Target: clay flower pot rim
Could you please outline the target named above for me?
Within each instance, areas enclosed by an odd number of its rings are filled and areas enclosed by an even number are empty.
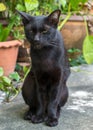
[[[72,15],[69,19],[68,21],[84,21],[84,16],[78,15]],[[85,15],[86,17],[86,21],[90,21],[88,20],[93,19],[93,16],[91,15]],[[61,16],[61,20],[64,20],[65,19],[67,15],[62,14]]]
[[[0,42],[0,48],[7,48],[15,46],[20,46],[24,43],[22,41],[18,40],[12,40],[10,41]]]

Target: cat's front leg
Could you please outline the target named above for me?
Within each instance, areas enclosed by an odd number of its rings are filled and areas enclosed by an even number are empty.
[[[38,105],[37,109],[36,114],[32,116],[32,119],[31,119],[33,123],[40,123],[44,121],[44,114],[45,110],[44,105],[44,99],[45,95],[42,89],[42,86],[41,88],[37,88],[37,97],[38,103],[37,107]],[[44,86],[43,85],[43,87],[44,87]]]
[[[34,74],[32,70],[31,69],[27,76],[23,84],[22,89],[22,95],[24,99],[26,104],[29,106],[29,110],[25,113],[24,118],[26,120],[31,120],[32,115],[35,113],[37,106],[37,102],[36,91],[36,87]]]
[[[43,106],[41,105],[40,104],[37,108],[36,114],[33,115],[31,119],[32,123],[40,123],[44,121],[44,119]]]
[[[49,101],[50,99],[48,106],[47,110],[48,108],[48,118],[46,122],[47,125],[50,126],[56,126],[58,123],[58,115],[57,117],[58,113],[58,106],[59,102],[58,97],[58,88],[57,87],[53,89],[50,93],[50,96],[51,94]]]
[[[59,116],[58,116],[60,113],[59,104],[61,95],[60,94],[62,87],[60,83],[60,77],[60,73],[58,73],[59,75],[57,75],[54,79],[53,77],[53,81],[51,85],[50,84],[49,98],[47,110],[48,114],[48,118],[46,122],[47,125],[50,126],[56,126],[58,124],[58,120]]]
[[[50,74],[50,78],[51,82],[49,86],[48,96],[49,94],[48,103],[47,110],[48,118],[46,122],[47,125],[50,126],[56,126],[58,123],[58,119],[60,112],[59,106],[60,98],[61,97],[60,93],[62,89],[61,80],[61,68],[57,67],[55,68],[54,68]]]

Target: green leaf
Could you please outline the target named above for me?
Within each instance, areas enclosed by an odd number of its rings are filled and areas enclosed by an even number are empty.
[[[17,4],[16,9],[21,11],[25,11],[26,10],[25,6],[21,5],[22,4]]]
[[[4,28],[2,32],[2,37],[1,41],[6,41],[8,36],[9,36],[10,30],[8,28]]]
[[[0,77],[3,76],[4,72],[3,68],[1,66],[0,68]]]
[[[23,69],[24,74],[26,74],[28,70],[28,67],[24,66]]]
[[[7,27],[3,27],[1,23],[0,25],[0,42],[6,41],[9,35],[14,24],[16,19],[16,16],[12,16],[14,17],[11,17],[11,21],[9,21],[9,25]]]
[[[3,37],[2,33],[3,31],[3,27],[1,23],[0,25],[0,42],[1,42]]]
[[[5,85],[10,85],[11,83],[11,81],[8,77],[4,76],[2,77],[2,81],[3,81]]]
[[[9,36],[9,34],[11,30],[12,29],[10,29],[7,27],[3,27],[1,23],[0,25],[0,42],[6,41],[8,36]]]
[[[70,50],[69,48],[67,52],[71,53],[80,52],[80,49],[76,48],[71,48]]]
[[[10,74],[9,77],[13,80],[19,81],[20,79],[20,77],[18,73],[16,72],[14,72]]]
[[[84,3],[83,4],[89,0],[70,0],[71,6],[73,10],[76,10],[80,7],[78,6],[80,3]]]
[[[86,36],[86,37],[83,44],[83,54],[85,59],[88,64],[92,64],[93,62],[93,36],[88,36],[90,35]]]
[[[27,76],[30,71],[30,68],[29,68],[25,66],[23,67],[24,77],[25,78]]]
[[[63,6],[63,8],[64,8],[66,4],[66,0],[59,0],[59,4]]]
[[[1,35],[3,27],[1,23],[0,26],[0,35]]]
[[[38,7],[39,3],[38,0],[24,0],[26,9],[26,12],[28,12],[32,10],[33,10]]]
[[[4,91],[4,87],[3,83],[0,82],[0,90],[3,91]]]
[[[5,11],[6,10],[6,6],[2,3],[0,3],[0,12]]]
[[[79,0],[84,4],[86,2],[88,2],[88,0]]]

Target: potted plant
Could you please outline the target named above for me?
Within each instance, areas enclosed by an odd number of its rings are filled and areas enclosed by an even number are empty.
[[[9,27],[2,27],[1,23],[0,26],[0,67],[3,67],[4,71],[4,75],[8,75],[14,71],[16,63],[18,53],[18,49],[21,44],[22,46],[22,42],[18,40],[8,40],[9,32]]]
[[[56,0],[58,1],[53,0],[49,1],[51,0],[44,1],[44,0],[39,1],[37,0],[32,1],[30,0],[26,0],[24,1],[20,0],[19,4],[18,2],[16,6],[16,7],[18,10],[26,12],[32,15],[42,15],[42,14],[46,15],[52,11],[59,8],[60,9],[62,10],[62,14],[60,20],[59,28],[58,28],[61,32],[63,36],[64,41],[66,48],[66,49],[77,48],[81,49],[82,50],[83,41],[86,35],[86,32],[84,20],[83,16],[85,15],[87,16],[86,19],[87,22],[90,22],[90,20],[89,18],[92,13],[93,9],[93,1],[91,0],[76,0],[78,1],[70,0],[71,1],[65,0]]]
[[[14,18],[16,17],[11,17],[11,18],[7,26],[2,26],[4,25],[0,24],[0,67],[3,67],[4,71],[4,75],[8,75],[13,72],[15,67],[18,53],[19,46],[22,45],[22,41],[18,40],[13,40],[13,37],[11,40],[10,33],[11,35],[11,30],[13,30],[13,27],[16,19]]]
[[[65,45],[68,50],[68,54],[70,58],[70,63],[77,60],[79,63],[80,65],[80,62],[85,64],[86,63],[93,63],[93,62],[87,62],[90,61],[86,59],[91,59],[88,57],[93,57],[89,55],[91,55],[91,51],[89,51],[93,49],[91,44],[92,44],[91,40],[89,39],[93,39],[93,37],[90,38],[90,35],[93,35],[93,1],[91,0],[83,0],[85,1],[79,0],[74,3],[74,0],[72,0],[70,1],[69,2],[70,9],[68,9],[68,15],[66,16],[67,15],[62,15],[62,19],[66,18],[68,17],[68,22],[67,20],[64,25],[63,27],[62,25],[61,31],[64,39]],[[73,50],[73,48],[77,49],[77,47],[80,51],[78,55],[77,56],[77,52],[74,53],[69,53],[69,51]],[[72,54],[76,58],[71,58]],[[89,30],[89,33],[87,33],[88,31],[86,30]],[[85,23],[86,20],[86,25]],[[68,16],[70,16],[69,18]],[[82,61],[84,62],[81,62]]]
[[[74,48],[82,49],[83,42],[86,35],[86,32],[84,20],[84,16],[86,16],[86,20],[88,24],[89,23],[91,18],[93,21],[93,18],[90,12],[91,12],[92,9],[93,11],[93,1],[89,0],[79,0],[74,2],[74,0],[70,0],[72,1],[69,1],[65,7],[64,12],[62,14],[61,21],[62,21],[68,17],[67,22],[66,20],[65,24],[62,24],[62,28],[61,26],[60,30],[62,34],[64,39],[65,45],[67,49]],[[67,6],[67,11],[66,9]]]

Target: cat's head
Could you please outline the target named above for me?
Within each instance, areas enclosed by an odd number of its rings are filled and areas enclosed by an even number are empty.
[[[31,16],[28,14],[27,13],[18,11],[22,18],[22,19],[24,26],[26,36],[29,42],[31,43],[32,47],[36,48],[40,48],[47,45],[52,43],[54,38],[55,38],[57,29],[57,26],[58,24],[61,11],[60,10],[56,10],[54,11],[50,14],[47,16]]]

